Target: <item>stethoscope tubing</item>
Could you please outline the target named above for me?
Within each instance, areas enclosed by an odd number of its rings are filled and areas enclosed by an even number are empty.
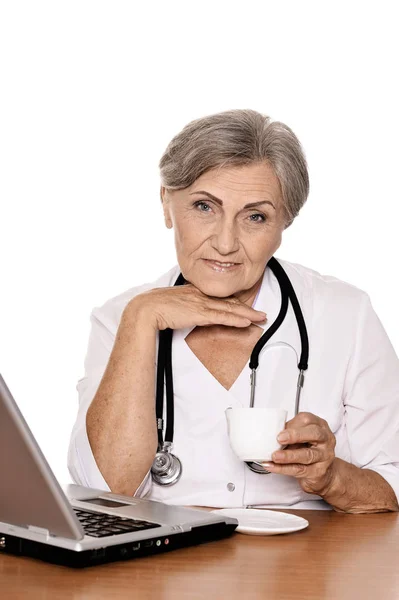
[[[277,318],[257,342],[252,351],[249,363],[251,371],[250,407],[254,407],[256,380],[256,370],[259,365],[259,355],[262,349],[283,323],[288,310],[289,301],[291,301],[300,334],[301,344],[301,353],[298,365],[299,371],[295,402],[295,416],[298,412],[301,392],[304,382],[304,371],[308,369],[309,347],[309,341],[305,321],[294,289],[284,269],[273,256],[267,264],[275,276],[279,284],[281,293],[281,306]],[[169,453],[173,443],[174,421],[174,396],[172,366],[172,347],[173,329],[167,328],[159,332],[157,375],[156,390],[156,410],[158,445],[157,461],[162,460],[162,453]],[[155,478],[156,482],[165,485],[170,485],[177,481],[172,481],[170,476],[163,478],[157,474]],[[177,457],[172,454],[168,455],[175,460],[177,479],[181,476],[181,463]],[[175,281],[174,286],[182,285],[186,282],[181,272]],[[166,388],[166,429],[163,416],[164,403],[164,384]],[[165,436],[162,435],[165,429]],[[252,470],[256,470],[249,465]]]

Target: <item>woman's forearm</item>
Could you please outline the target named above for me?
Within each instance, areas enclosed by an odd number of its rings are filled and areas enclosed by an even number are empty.
[[[155,364],[156,330],[148,320],[143,308],[139,304],[132,302],[123,313],[112,352],[102,380],[94,398],[87,412],[86,423],[88,437],[94,457],[101,472],[111,491],[122,494],[133,495],[151,466],[157,447],[157,441],[154,394],[155,390]]]
[[[399,508],[395,493],[392,488],[380,474],[370,469],[362,469],[336,457],[332,466],[332,473],[331,482],[325,492],[320,494],[336,511],[356,514],[357,513],[373,513],[393,511],[398,511]]]

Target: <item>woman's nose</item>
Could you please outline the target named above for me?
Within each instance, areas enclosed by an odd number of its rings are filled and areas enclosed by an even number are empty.
[[[224,255],[239,250],[239,241],[237,235],[236,229],[234,223],[228,222],[226,219],[218,224],[218,228],[217,229],[212,237],[212,247],[216,250],[222,255]]]

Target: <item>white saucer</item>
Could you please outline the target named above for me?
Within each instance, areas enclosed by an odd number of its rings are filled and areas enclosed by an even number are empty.
[[[283,534],[298,531],[307,527],[309,523],[306,519],[290,514],[268,510],[258,509],[253,509],[234,508],[230,509],[217,509],[212,512],[235,518],[237,519],[239,524],[235,531],[245,534],[254,535],[272,535]]]

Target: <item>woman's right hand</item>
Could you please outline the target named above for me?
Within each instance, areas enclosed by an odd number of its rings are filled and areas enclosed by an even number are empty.
[[[207,296],[192,284],[159,288],[155,288],[135,296],[126,307],[125,311],[144,311],[146,317],[156,330],[173,329],[181,329],[193,326],[220,325],[239,327],[247,327],[253,322],[264,322],[266,318],[265,313],[254,309],[234,297],[222,298]]]

